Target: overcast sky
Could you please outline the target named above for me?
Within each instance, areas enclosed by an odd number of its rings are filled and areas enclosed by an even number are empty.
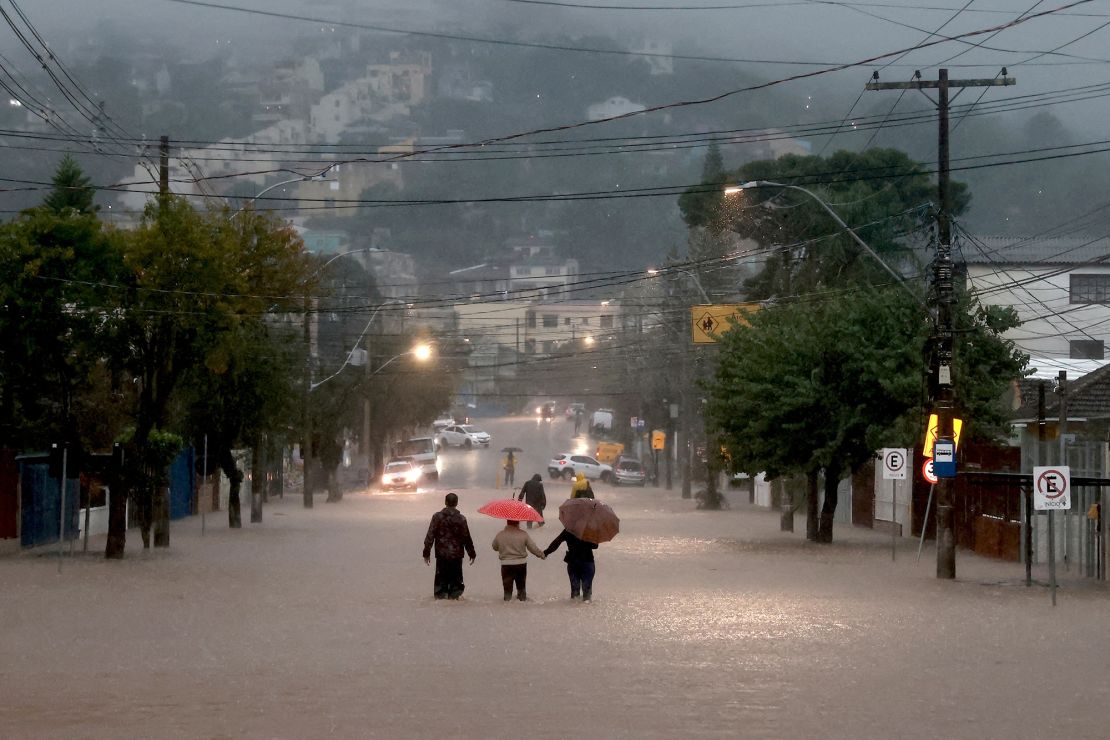
[[[228,0],[224,4],[417,30],[448,30],[495,38],[527,39],[559,30],[574,34],[646,35],[686,48],[693,41],[712,54],[726,57],[845,63],[919,44],[928,34],[898,24],[954,35],[1011,22],[1032,8],[1035,14],[1066,4],[1063,0],[972,0],[964,12],[957,12],[967,0],[925,0],[929,8],[887,7],[907,0],[866,0],[854,5],[784,0],[773,7],[670,11],[579,9],[503,0]],[[82,32],[104,21],[135,35],[162,34],[183,45],[214,46],[216,38],[253,45],[311,31],[315,23],[261,17],[158,0],[53,0],[49,4],[24,1],[20,3],[48,40]],[[1023,93],[1039,91],[1053,84],[1106,78],[1107,64],[1042,65],[1085,61],[1058,56],[1044,56],[1026,65],[1018,64],[1034,52],[1054,49],[1110,21],[1110,1],[1094,0],[1060,15],[1036,19],[986,40],[986,35],[967,40],[1022,54],[975,48],[950,62],[951,66],[980,63],[983,67],[963,69],[960,75],[993,76],[1004,63],[1023,78]],[[950,42],[913,52],[882,72],[884,79],[904,79],[917,67],[928,73],[937,63],[969,48],[966,43]],[[658,6],[767,5],[760,0],[567,0],[572,4]],[[1107,31],[1099,31],[1059,51],[1094,58],[1110,58]],[[874,66],[831,74],[830,82],[865,79]],[[768,68],[764,74],[777,77],[814,68],[780,65]],[[7,35],[1,43],[10,49],[14,40]]]

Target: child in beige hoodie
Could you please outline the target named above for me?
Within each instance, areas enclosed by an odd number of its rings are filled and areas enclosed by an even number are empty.
[[[542,560],[546,557],[527,532],[519,527],[519,522],[510,520],[506,522],[506,527],[496,535],[492,542],[492,548],[499,553],[505,601],[511,601],[514,582],[516,586],[518,600],[523,601],[527,600],[526,593],[527,557],[528,551]]]

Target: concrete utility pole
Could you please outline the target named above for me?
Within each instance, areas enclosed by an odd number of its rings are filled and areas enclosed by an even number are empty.
[[[938,439],[954,440],[953,422],[954,396],[952,377],[953,351],[953,325],[952,306],[954,302],[953,267],[951,256],[951,216],[949,130],[949,90],[953,88],[1008,86],[1016,84],[1015,78],[1007,77],[1005,67],[998,78],[986,79],[948,80],[948,69],[939,69],[938,80],[922,80],[917,73],[913,81],[886,83],[873,81],[866,84],[868,90],[936,89],[938,93],[938,211],[937,215],[938,233],[937,255],[934,265],[934,284],[938,304],[933,355],[936,359],[936,393],[933,403],[938,419]],[[954,579],[956,575],[952,485],[952,478],[941,478],[937,485],[937,578]]]

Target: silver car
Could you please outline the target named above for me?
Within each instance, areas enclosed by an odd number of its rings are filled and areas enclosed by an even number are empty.
[[[613,469],[613,481],[614,485],[632,485],[644,487],[646,483],[646,474],[642,465],[638,460],[626,458],[622,458],[617,461]]]

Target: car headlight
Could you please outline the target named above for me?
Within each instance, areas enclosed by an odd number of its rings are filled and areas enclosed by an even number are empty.
[[[422,475],[422,471],[419,469],[413,469],[408,473],[406,477],[409,482],[415,482],[419,480]]]

